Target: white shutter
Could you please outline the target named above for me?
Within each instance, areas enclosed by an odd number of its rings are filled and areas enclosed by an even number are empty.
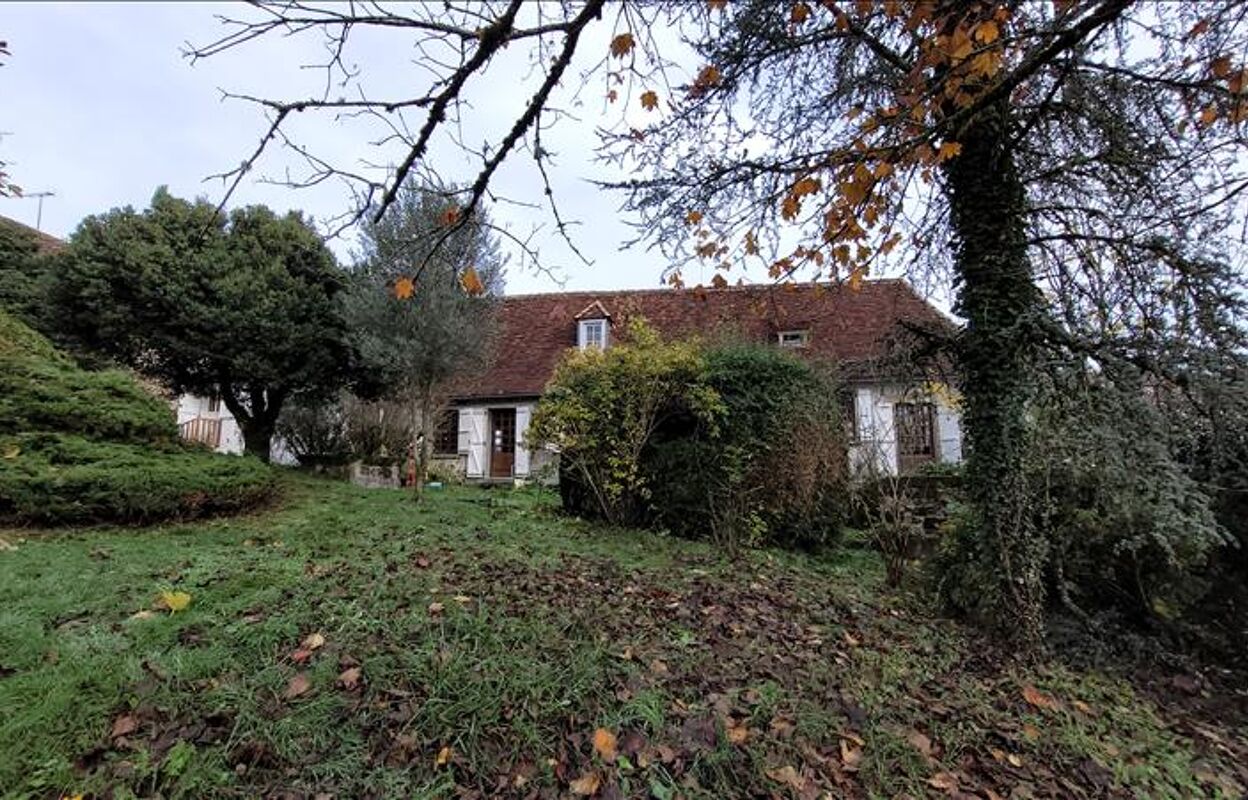
[[[461,439],[466,439],[467,448],[467,477],[474,478],[484,477],[488,457],[487,420],[488,412],[485,408],[463,408],[460,413]]]
[[[960,421],[960,411],[943,405],[937,405],[937,432],[939,448],[939,461],[943,463],[960,463],[962,459],[962,447]]]
[[[527,477],[530,472],[530,452],[527,445],[527,429],[530,423],[532,407],[527,405],[523,405],[516,408],[516,418],[515,429],[516,441],[514,465],[514,474],[519,477]]]

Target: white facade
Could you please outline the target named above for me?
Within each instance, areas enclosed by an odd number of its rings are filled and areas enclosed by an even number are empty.
[[[242,433],[236,420],[222,402],[207,397],[192,395],[180,395],[173,402],[177,425],[183,438],[201,441],[211,446],[216,453],[242,455],[245,449]],[[293,465],[298,461],[279,437],[273,437],[270,457],[272,464]]]
[[[466,478],[473,480],[529,479],[542,477],[543,469],[553,461],[553,455],[545,450],[531,448],[527,440],[527,434],[536,400],[527,400],[518,402],[484,403],[459,406],[458,434],[459,464]],[[492,421],[497,422],[497,415],[491,412],[500,412],[504,417],[514,413],[514,438],[507,441],[506,446],[513,448],[510,465],[500,469],[495,452],[499,449],[496,445],[505,432],[503,428],[492,429]]]
[[[896,411],[899,404],[906,403],[930,412],[930,457],[916,455],[914,459],[933,463],[956,464],[962,461],[961,414],[956,396],[945,386],[933,385],[920,388],[883,385],[861,385],[854,388],[854,437],[850,447],[850,466],[856,471],[876,471],[890,475],[897,475],[906,457],[899,450],[898,424]]]

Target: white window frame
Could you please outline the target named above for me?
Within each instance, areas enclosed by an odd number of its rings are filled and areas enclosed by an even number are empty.
[[[777,332],[777,338],[778,345],[783,348],[802,348],[808,346],[810,338],[810,331],[806,329],[801,330],[790,330]]]
[[[578,345],[581,350],[593,347],[604,351],[608,344],[608,320],[604,318],[596,318],[594,319],[580,320],[578,324]],[[591,329],[597,329],[600,333],[599,341],[591,341],[590,334]]]

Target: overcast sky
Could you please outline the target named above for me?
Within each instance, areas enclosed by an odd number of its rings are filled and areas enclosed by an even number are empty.
[[[84,216],[124,205],[145,207],[157,185],[167,184],[175,195],[219,200],[225,188],[206,177],[232,168],[252,152],[267,123],[260,109],[242,102],[221,100],[221,89],[287,99],[314,94],[324,75],[301,67],[322,60],[321,45],[313,38],[271,39],[191,65],[181,54],[185,42],[206,43],[224,32],[214,15],[247,13],[244,9],[207,4],[7,3],[0,7],[0,40],[7,40],[12,55],[0,70],[0,150],[13,180],[28,192],[51,191],[55,196],[43,200],[42,230],[67,237]],[[543,142],[559,155],[554,189],[568,215],[584,223],[573,238],[595,265],[584,266],[548,232],[539,235],[543,257],[567,288],[632,288],[658,285],[665,262],[657,252],[618,250],[630,234],[617,209],[622,199],[588,185],[587,178],[621,178],[593,160],[594,129],[604,116],[603,85],[586,87],[578,121],[566,121]],[[498,141],[526,94],[525,66],[518,53],[493,68],[472,96],[475,128],[465,130],[465,139]],[[372,95],[410,96],[415,67],[402,39],[362,41],[349,58],[363,70]],[[351,203],[344,188],[331,184],[299,192],[247,179],[231,204],[264,203],[278,209],[300,208],[320,220],[342,213]],[[368,131],[326,120],[298,120],[301,142],[349,167],[363,158],[397,161],[401,154],[368,152]],[[536,173],[523,155],[500,171],[496,187],[511,198],[542,201]],[[553,291],[562,287],[551,276],[512,266],[507,272],[507,292]],[[521,236],[549,216],[497,203],[491,210],[496,220]],[[0,214],[36,225],[36,199],[0,199]],[[432,156],[446,165],[447,179],[466,178],[468,164],[444,141]],[[610,28],[602,24],[585,46],[581,68],[606,51]],[[256,176],[279,176],[296,161],[277,152],[261,165]],[[339,241],[334,248],[345,257],[350,245]],[[685,273],[692,283],[702,276]]]

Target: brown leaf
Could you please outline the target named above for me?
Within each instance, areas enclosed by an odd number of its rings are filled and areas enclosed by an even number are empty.
[[[593,749],[606,763],[613,763],[617,756],[617,740],[614,733],[604,728],[597,728],[593,735]]]
[[[1033,686],[1029,684],[1023,688],[1023,696],[1027,703],[1037,708],[1045,710],[1057,710],[1059,706],[1058,702],[1052,697],[1038,690]]]
[[[126,714],[118,717],[114,720],[111,731],[111,738],[115,739],[130,734],[138,728],[138,721],[134,716]]]
[[[572,793],[581,796],[592,796],[597,793],[601,782],[601,776],[596,772],[590,772],[583,775],[579,778],[570,782],[569,788]]]
[[[931,787],[952,793],[957,790],[959,783],[958,777],[948,772],[939,772],[929,778],[927,782]]]
[[[439,614],[444,610],[444,604],[440,602],[433,602],[428,606],[428,610],[430,614],[434,615]]]
[[[645,110],[652,111],[656,109],[658,105],[658,96],[656,92],[652,90],[647,90],[640,95],[640,103]]]
[[[635,43],[633,35],[629,32],[625,32],[617,35],[612,40],[609,47],[611,56],[619,58],[622,58],[633,50]]]
[[[907,737],[907,741],[919,751],[924,757],[931,757],[932,753],[932,744],[929,737],[917,730],[911,730]]]
[[[353,691],[359,686],[362,676],[362,669],[357,666],[346,669],[338,676],[337,685],[348,691]]]
[[[766,770],[767,777],[777,782],[787,786],[799,793],[804,791],[807,782],[805,778],[800,775],[792,765],[785,765],[784,767]]]
[[[393,291],[395,298],[402,300],[409,299],[414,294],[415,284],[411,278],[404,276],[399,278],[394,282]]]
[[[726,723],[725,728],[728,741],[732,744],[737,745],[742,745],[749,739],[750,730],[747,725],[732,718],[729,718]]]
[[[420,556],[415,559],[415,563],[418,568],[425,569],[430,567],[431,563],[430,559],[425,556]]]
[[[318,632],[314,632],[305,637],[301,644],[301,648],[311,651],[318,649],[324,645],[326,641],[324,636]]]
[[[295,675],[288,684],[283,696],[289,700],[301,696],[309,691],[311,687],[310,681],[306,673],[301,672]]]
[[[471,296],[482,296],[485,292],[486,288],[477,271],[474,266],[469,265],[460,276],[460,283],[465,292]]]
[[[291,661],[297,664],[304,664],[312,657],[313,653],[307,649],[301,648],[292,652],[290,657]]]
[[[440,767],[444,766],[450,762],[454,754],[454,752],[452,748],[448,746],[443,746],[436,755],[434,761],[435,767]]]
[[[791,7],[790,14],[790,19],[793,24],[802,24],[809,18],[811,11],[810,6],[804,2],[798,2]]]
[[[443,226],[449,227],[456,224],[459,220],[461,211],[457,205],[452,205],[443,211],[440,220]]]
[[[857,770],[862,758],[862,748],[851,744],[847,739],[842,739],[840,743],[841,758],[844,768],[850,771]]]

